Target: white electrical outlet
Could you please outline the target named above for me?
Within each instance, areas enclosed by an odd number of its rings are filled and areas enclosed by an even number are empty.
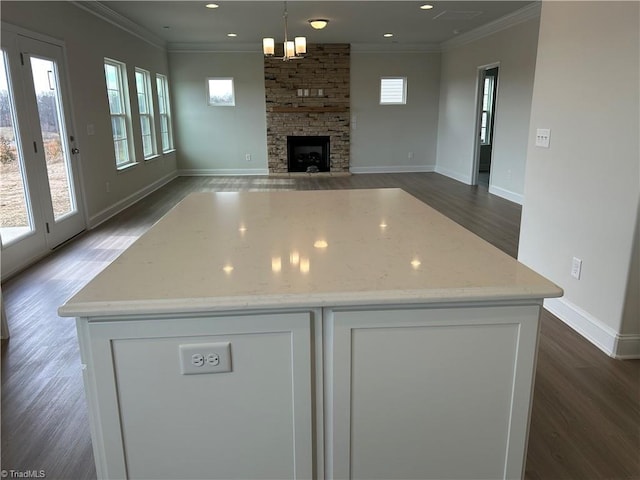
[[[245,156],[245,160],[248,162],[250,162],[252,160],[251,155],[252,154],[247,153]]]
[[[550,140],[550,129],[542,129],[540,128],[536,130],[536,135],[535,146],[545,148],[549,148]]]
[[[581,275],[582,261],[581,259],[574,257],[573,257],[572,261],[571,276],[579,280]]]
[[[188,344],[179,345],[179,356],[181,373],[185,375],[230,372],[231,370],[231,357],[230,342],[221,342],[219,343],[210,343]]]

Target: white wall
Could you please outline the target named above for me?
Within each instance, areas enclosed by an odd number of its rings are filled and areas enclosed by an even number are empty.
[[[104,56],[126,63],[131,95],[135,98],[134,68],[138,66],[151,72],[154,77],[156,73],[168,74],[167,54],[163,48],[154,46],[126,32],[67,2],[10,2],[2,1],[1,21],[64,41],[67,55],[75,128],[75,135],[80,152],[81,171],[90,226],[100,222],[152,189],[172,178],[176,171],[175,154],[162,155],[154,161],[144,162],[133,168],[120,172],[115,168],[115,158],[104,74]],[[87,125],[94,125],[95,135],[87,135]],[[141,139],[135,147],[141,158]],[[139,131],[139,123],[134,123],[134,137]],[[106,182],[110,183],[110,192],[106,191]]]
[[[637,316],[638,309],[630,299],[639,297],[637,265],[637,229],[640,188],[640,97],[639,30],[640,4],[636,2],[544,2],[542,9],[527,161],[525,195],[521,229],[519,259],[564,288],[566,294],[562,299],[546,302],[546,306],[609,354],[620,356],[640,355],[640,327]],[[550,149],[532,146],[536,128],[551,128]],[[583,259],[582,275],[579,281],[569,275],[573,256]]]
[[[531,99],[535,66],[539,19],[535,18],[480,39],[471,43],[452,48],[446,47],[442,54],[442,67],[438,136],[437,166],[436,171],[468,184],[472,183],[474,163],[479,67],[499,63],[499,83],[496,109],[490,192],[521,203],[524,189],[524,178]]]
[[[376,172],[433,171],[435,167],[438,123],[438,107],[440,72],[440,53],[376,53],[351,51],[351,171],[355,173]],[[379,105],[380,80],[381,76],[407,76],[407,105]]]
[[[178,167],[182,174],[267,174],[266,113],[264,78],[264,63],[261,51],[249,53],[236,52],[232,53],[183,53],[173,52],[169,54],[174,104],[174,112],[177,128]],[[206,80],[210,77],[234,77],[235,106],[213,107],[207,104]],[[245,160],[248,153],[252,161]]]

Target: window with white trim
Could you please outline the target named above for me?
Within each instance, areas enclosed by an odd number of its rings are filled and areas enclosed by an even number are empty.
[[[382,77],[380,84],[380,105],[402,105],[406,104],[407,90],[407,77]]]
[[[153,103],[151,93],[151,87],[150,72],[136,67],[135,74],[137,95],[138,101],[138,105],[141,128],[142,145],[144,158],[148,159],[156,155],[157,149],[155,139],[155,125],[153,115]]]
[[[171,117],[168,82],[167,77],[161,74],[157,74],[156,77],[160,125],[160,133],[162,148],[162,152],[168,152],[174,148],[173,134],[171,126]]]
[[[480,134],[481,145],[491,145],[491,125],[492,121],[495,86],[495,76],[486,76],[484,80],[482,102],[481,125],[481,136]]]
[[[213,106],[235,106],[234,82],[232,78],[207,78],[208,92],[208,105]]]
[[[136,163],[132,154],[132,150],[133,144],[131,136],[131,120],[128,96],[128,88],[125,64],[111,59],[105,58],[104,63],[106,83],[112,127],[116,164],[116,168],[123,168]]]

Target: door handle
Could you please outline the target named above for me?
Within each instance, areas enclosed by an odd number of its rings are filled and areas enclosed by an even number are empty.
[[[71,152],[72,154],[76,154],[80,153],[79,149],[76,147],[75,147],[71,149]]]

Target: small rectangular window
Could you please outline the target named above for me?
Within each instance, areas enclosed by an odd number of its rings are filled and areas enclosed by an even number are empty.
[[[207,78],[208,90],[208,104],[211,106],[234,106],[235,104],[234,85],[233,78]]]
[[[399,105],[406,104],[407,86],[407,81],[406,77],[382,77],[380,84],[380,105]]]
[[[156,155],[155,129],[155,125],[153,117],[153,103],[151,97],[151,86],[150,73],[142,69],[136,68],[135,74],[139,113],[140,120],[143,152],[144,158],[148,159]]]
[[[132,153],[131,124],[127,82],[126,69],[126,65],[117,61],[105,58],[104,63],[106,83],[111,119],[113,137],[116,161],[116,168],[122,168],[134,164]]]
[[[173,134],[171,126],[171,114],[169,96],[168,80],[166,76],[161,74],[157,74],[156,77],[158,100],[160,123],[160,131],[162,150],[165,153],[173,149],[174,147]]]

